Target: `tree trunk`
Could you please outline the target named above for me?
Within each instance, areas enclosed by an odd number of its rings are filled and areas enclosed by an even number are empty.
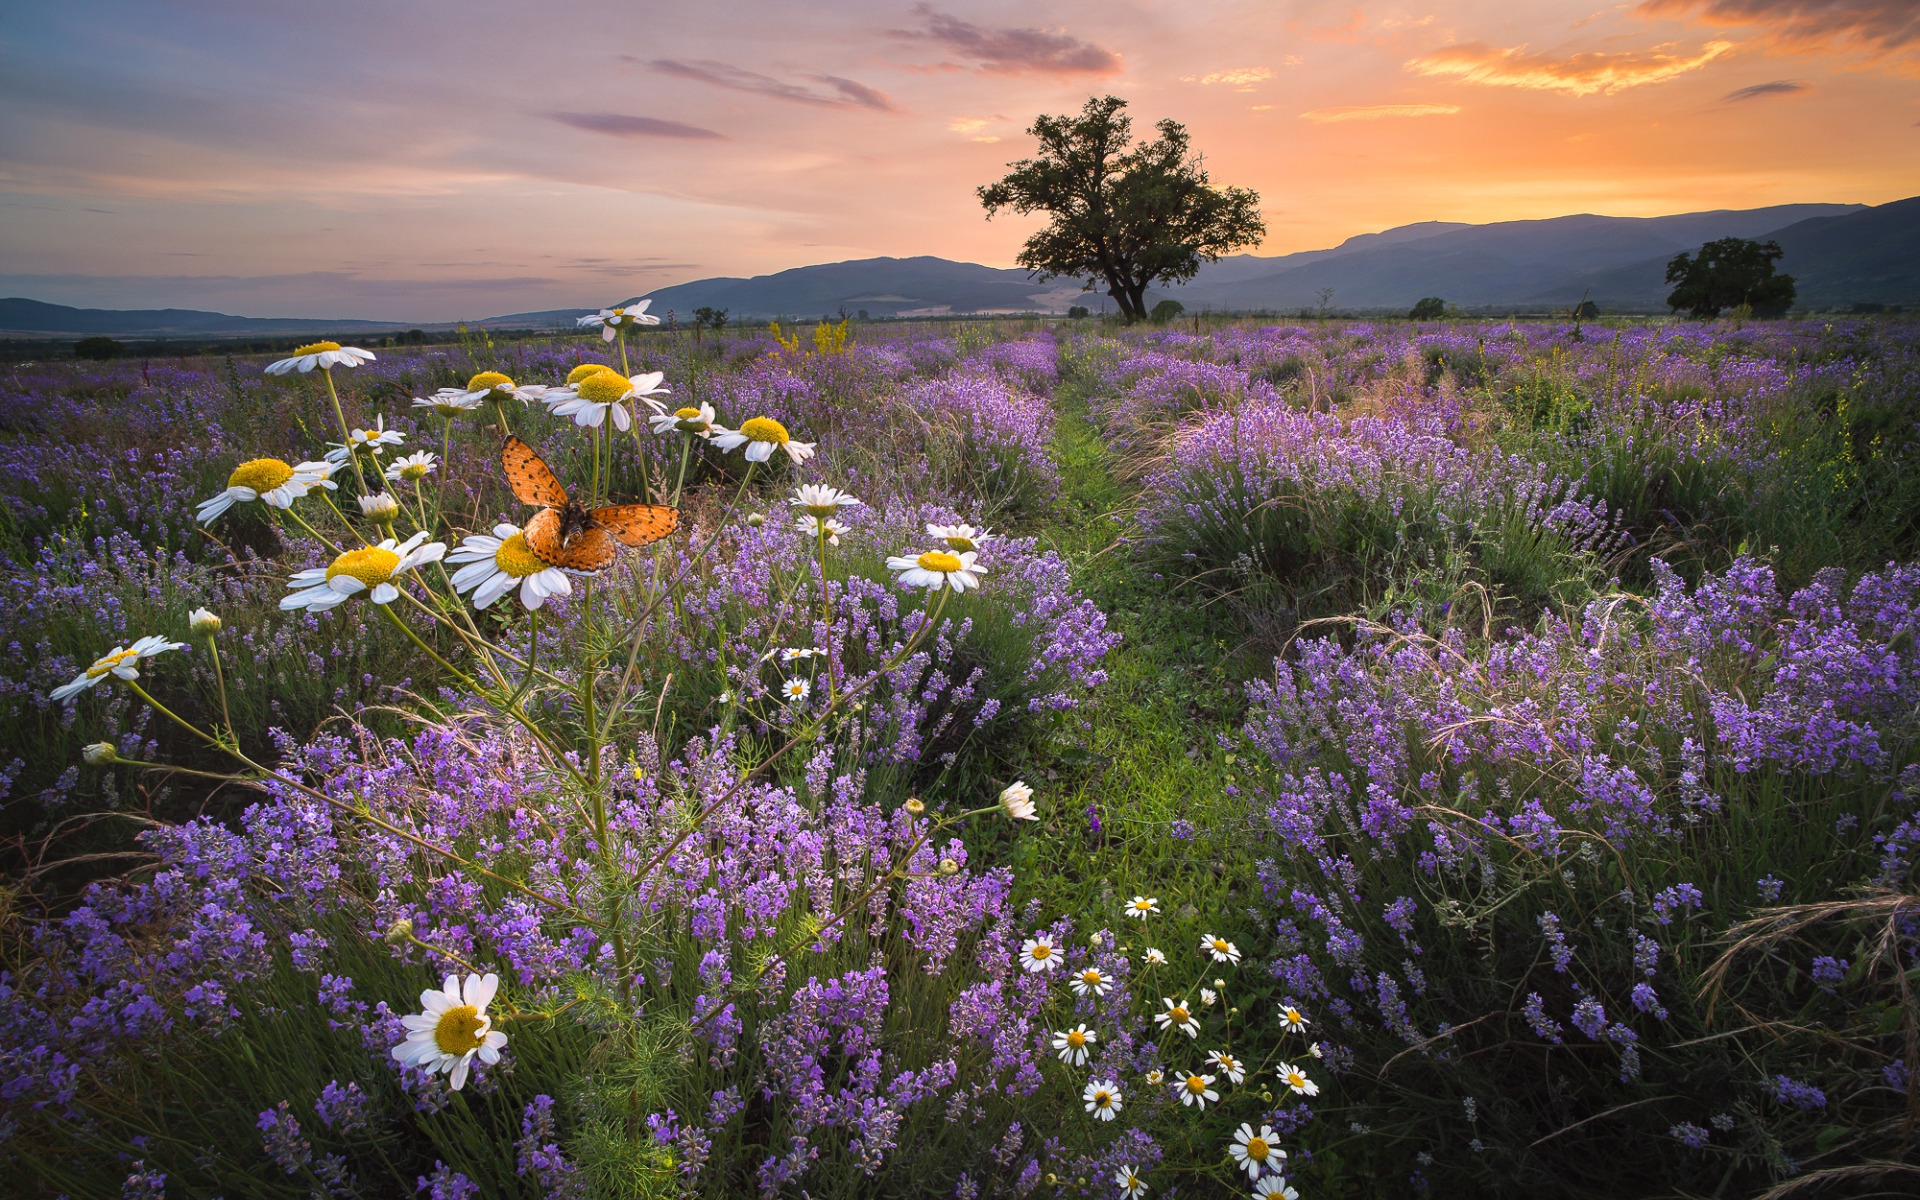
[[[1125,320],[1130,325],[1144,319],[1146,315],[1143,309],[1140,294],[1145,289],[1131,287],[1123,282],[1110,280],[1109,296],[1114,300]]]

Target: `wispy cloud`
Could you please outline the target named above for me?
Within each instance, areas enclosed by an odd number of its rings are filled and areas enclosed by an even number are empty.
[[[1397,118],[1455,115],[1461,111],[1460,106],[1444,104],[1391,104],[1370,106],[1344,106],[1316,109],[1301,113],[1300,118],[1319,123],[1330,123],[1352,121],[1366,121]]]
[[[1789,80],[1778,80],[1748,86],[1732,91],[1722,98],[1726,102],[1739,102],[1772,96],[1789,95],[1812,91],[1811,85],[1802,82]]]
[[[1267,67],[1246,67],[1212,72],[1198,76],[1181,76],[1182,82],[1196,82],[1207,86],[1224,84],[1232,86],[1238,91],[1253,91],[1258,84],[1275,78],[1274,72]]]
[[[896,110],[893,102],[881,92],[852,80],[837,76],[816,74],[804,77],[813,83],[825,85],[824,91],[781,80],[771,76],[711,60],[684,61],[661,59],[649,63],[655,70],[680,78],[688,79],[731,90],[757,94],[797,103],[826,107],[854,106],[889,112]]]
[[[652,137],[697,140],[725,140],[725,135],[705,128],[657,118],[605,112],[594,113],[554,112],[547,115],[553,120],[580,130],[618,137]]]
[[[980,133],[992,122],[984,118],[955,118],[950,120],[947,127],[949,131],[970,136],[970,140],[982,143],[999,143],[1002,139],[998,136]]]
[[[1879,53],[1920,47],[1920,5],[1911,0],[1643,0],[1636,11],[1647,16],[1693,17],[1705,24],[1756,28],[1778,42],[1821,44],[1851,43]]]
[[[1558,92],[1577,97],[1598,93],[1611,94],[1634,87],[1666,82],[1704,66],[1734,48],[1733,42],[1715,40],[1705,44],[1697,55],[1674,54],[1662,46],[1640,52],[1587,52],[1560,58],[1528,52],[1526,47],[1501,48],[1479,43],[1451,46],[1407,61],[1406,68],[1424,76],[1455,78],[1468,83]]]
[[[928,23],[924,30],[892,30],[892,36],[905,40],[933,42],[957,57],[972,61],[981,72],[1000,74],[1111,74],[1122,70],[1122,58],[1115,52],[1057,29],[1025,28],[989,28],[937,11],[923,2],[913,10]]]

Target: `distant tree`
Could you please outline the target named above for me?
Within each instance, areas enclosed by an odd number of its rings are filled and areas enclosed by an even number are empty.
[[[1440,297],[1425,297],[1416,302],[1409,314],[1409,319],[1415,321],[1430,321],[1442,319],[1446,314],[1446,302]]]
[[[726,309],[719,309],[709,306],[698,306],[693,311],[695,329],[710,328],[717,332],[725,328],[730,310]]]
[[[1038,156],[1009,164],[1011,171],[1000,182],[977,189],[989,218],[1005,207],[1022,214],[1050,213],[1050,225],[1029,238],[1016,261],[1042,281],[1058,276],[1082,279],[1088,289],[1102,283],[1129,323],[1145,318],[1144,295],[1150,284],[1191,281],[1201,265],[1232,251],[1257,245],[1266,233],[1257,194],[1244,188],[1214,188],[1183,126],[1169,119],[1157,123],[1157,139],[1134,145],[1124,99],[1091,97],[1077,117],[1040,115],[1027,132],[1039,141]]]
[[[88,338],[77,341],[74,345],[73,353],[76,358],[95,360],[108,360],[120,356],[124,350],[123,344],[111,338],[102,336]]]
[[[864,322],[870,320],[869,311],[863,308],[857,311],[857,319]]]
[[[1668,263],[1665,282],[1677,285],[1666,301],[1672,309],[1700,318],[1713,318],[1723,310],[1747,305],[1756,316],[1783,316],[1797,295],[1792,275],[1776,274],[1774,264],[1784,254],[1776,241],[1761,242],[1731,237],[1704,244],[1697,255],[1682,252]]]
[[[1084,306],[1070,306],[1066,315],[1070,319],[1086,318],[1090,316],[1090,312],[1088,308]]]
[[[1589,299],[1583,299],[1573,310],[1572,315],[1577,320],[1586,320],[1596,318],[1600,315],[1600,309],[1596,302]]]
[[[1164,323],[1171,320],[1185,310],[1182,303],[1170,298],[1159,301],[1150,312],[1149,319],[1156,323]]]

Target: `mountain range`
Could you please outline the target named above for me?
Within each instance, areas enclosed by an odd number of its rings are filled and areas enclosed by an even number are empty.
[[[1326,304],[1339,311],[1405,311],[1420,297],[1435,296],[1465,308],[1565,309],[1585,298],[1612,312],[1665,312],[1665,264],[1676,254],[1727,236],[1776,240],[1785,252],[1778,269],[1796,276],[1799,308],[1821,309],[1860,303],[1920,303],[1920,196],[1881,205],[1800,204],[1640,218],[1586,215],[1484,224],[1425,222],[1350,238],[1335,248],[1276,256],[1234,255],[1204,266],[1191,283],[1150,293],[1149,302],[1172,297],[1191,310],[1284,312]],[[1099,311],[1105,297],[1083,293],[1075,280],[1036,282],[1025,271],[919,256],[877,258],[801,267],[752,278],[714,277],[650,291],[651,312],[686,322],[698,306],[726,309],[734,319],[865,314],[874,318],[1063,311],[1075,304]],[[0,333],[15,335],[168,337],[281,336],[327,331],[344,334],[394,330],[396,323],[330,319],[252,318],[180,309],[126,311],[72,308],[18,298],[0,300]],[[511,314],[469,323],[495,328],[570,328],[583,307]]]

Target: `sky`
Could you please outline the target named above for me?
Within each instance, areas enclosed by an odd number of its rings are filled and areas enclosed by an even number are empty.
[[[1426,220],[1489,222],[1590,212],[1630,217],[1810,201],[1878,204],[1920,193],[1920,0],[1435,0],[1410,4],[1301,0],[842,0],[830,3],[466,0],[0,0],[0,293],[93,308],[190,307],[252,315],[444,321],[614,301],[672,283],[883,255],[927,254],[1008,267],[1038,219],[985,215],[974,193],[1033,148],[1023,132],[1038,114],[1075,112],[1091,95],[1123,96],[1139,133],[1165,117],[1185,123],[1215,182],[1257,190],[1269,231],[1259,254],[1325,248],[1355,234]]]

